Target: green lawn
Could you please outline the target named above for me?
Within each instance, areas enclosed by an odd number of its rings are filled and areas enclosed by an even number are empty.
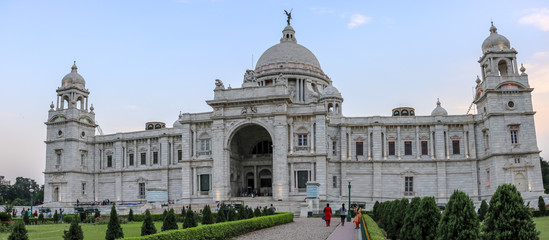
[[[539,218],[534,218],[534,221],[536,225],[536,229],[541,232],[540,236],[540,240],[549,240],[549,217],[537,217]]]
[[[55,240],[62,239],[63,231],[69,229],[70,224],[46,224],[44,225],[35,225],[27,226],[28,235],[30,240],[40,239],[44,240],[49,239]],[[89,240],[104,240],[107,227],[107,224],[98,225],[90,224],[81,224],[84,235],[84,239]],[[141,230],[142,222],[131,222],[133,223],[122,224],[123,231],[125,237],[133,237],[140,236]],[[3,240],[7,239],[10,233],[0,233],[0,239]],[[159,233],[163,222],[154,222]],[[179,227],[182,228],[181,223],[178,223]]]

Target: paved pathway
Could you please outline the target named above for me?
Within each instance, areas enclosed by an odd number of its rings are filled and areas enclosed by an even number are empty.
[[[320,218],[294,218],[294,222],[265,229],[260,230],[242,235],[237,238],[239,240],[278,240],[287,239],[320,240],[327,239],[339,223],[338,219],[333,218],[330,228],[325,226],[325,222]]]
[[[328,240],[353,240],[358,239],[360,232],[359,234],[360,229],[355,229],[355,223],[351,222],[346,222],[344,227],[340,223],[337,227],[332,233],[329,237]]]

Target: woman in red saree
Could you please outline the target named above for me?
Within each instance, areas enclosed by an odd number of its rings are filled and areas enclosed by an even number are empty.
[[[326,226],[328,227],[330,226],[331,214],[331,209],[329,205],[329,202],[326,207],[324,209],[324,219],[326,222]]]

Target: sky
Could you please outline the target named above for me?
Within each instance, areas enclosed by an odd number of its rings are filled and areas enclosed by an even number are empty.
[[[494,21],[499,33],[507,37],[518,52],[517,61],[524,64],[532,87],[538,145],[543,158],[549,158],[549,1],[374,1],[289,1],[285,0],[241,1],[216,0],[100,1],[84,1],[0,0],[0,127],[0,174],[13,181],[19,176],[34,178],[40,184],[44,183],[46,122],[50,103],[56,100],[56,91],[75,60],[90,92],[89,101],[95,106],[96,119],[105,134],[143,130],[147,121],[163,121],[170,127],[181,112],[197,113],[212,111],[205,101],[213,99],[214,79],[221,79],[226,86],[240,87],[246,69],[252,69],[263,52],[279,42],[282,29],[287,25],[284,10],[292,10],[292,23],[297,41],[312,51],[318,59],[324,72],[328,75],[344,97],[343,112],[344,116],[389,116],[393,108],[401,106],[415,107],[417,115],[429,115],[436,105],[437,97],[450,115],[466,114],[472,100],[476,76],[480,74],[481,44],[489,34],[490,21]]]

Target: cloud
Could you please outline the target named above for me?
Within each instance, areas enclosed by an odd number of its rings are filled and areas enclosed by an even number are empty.
[[[549,51],[539,52],[536,53],[528,59],[529,64],[524,64],[531,86],[535,88],[535,93],[549,93],[549,81],[547,81],[549,78]]]
[[[358,26],[366,24],[370,22],[371,20],[371,18],[360,14],[355,14],[351,16],[351,20],[347,25],[349,29],[352,29]]]
[[[523,24],[532,25],[533,25],[539,28],[543,31],[549,31],[549,9],[541,8],[543,9],[531,9],[525,12],[528,14],[519,19],[519,23]]]
[[[310,10],[315,14],[322,15],[327,14],[331,14],[335,12],[333,10],[322,7],[311,7]]]

